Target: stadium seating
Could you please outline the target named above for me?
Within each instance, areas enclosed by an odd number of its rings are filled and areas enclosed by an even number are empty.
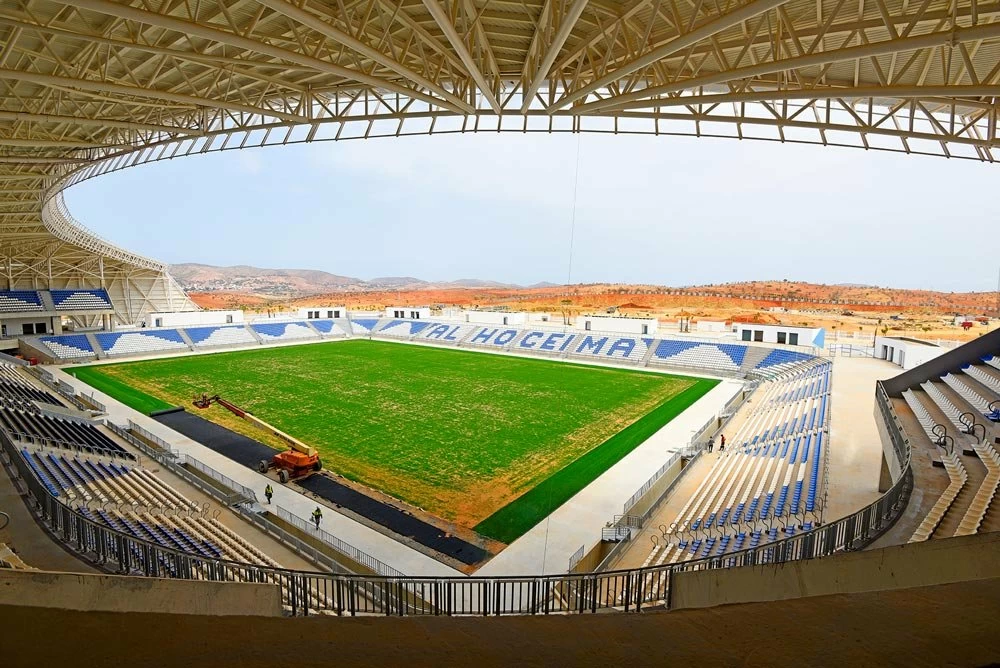
[[[6,405],[37,413],[33,402],[39,402],[59,406],[63,405],[49,393],[39,389],[29,383],[18,374],[15,368],[4,363],[0,363],[0,400]]]
[[[196,348],[205,348],[219,346],[232,346],[258,343],[257,339],[242,325],[234,325],[232,326],[219,326],[191,327],[185,328],[185,332]]]
[[[131,454],[91,424],[30,413],[22,410],[0,407],[0,427],[13,438],[24,442],[48,444],[58,447],[73,449],[117,457],[134,458]]]
[[[37,340],[57,358],[65,360],[95,357],[95,352],[87,336],[80,334],[70,334],[72,335],[50,336],[42,337]]]
[[[37,291],[19,290],[6,290],[0,292],[0,312],[15,312],[38,311],[44,310],[41,299]]]
[[[571,345],[571,354],[575,356],[603,359],[618,359],[639,362],[644,359],[649,348],[655,340],[648,337],[634,337],[612,334],[579,334]]]
[[[24,447],[19,450],[28,465],[49,492],[87,518],[161,547],[191,554],[208,559],[220,559],[278,567],[276,562],[216,519],[209,519],[199,515],[202,508],[149,472],[137,466],[128,466],[80,454],[71,457],[43,448]],[[95,510],[87,506],[93,501],[102,506]]]
[[[308,322],[314,328],[320,332],[321,336],[326,337],[335,337],[347,335],[340,323],[333,319],[314,319]]]
[[[176,329],[164,329],[129,332],[105,332],[94,334],[105,355],[110,356],[118,356],[165,352],[191,349]]]
[[[676,536],[683,536],[671,558],[670,563],[709,556],[719,556],[790,536],[813,527],[820,514],[819,502],[825,485],[826,435],[828,427],[830,362],[822,362],[792,375],[765,381],[758,387],[754,404],[713,464],[712,468],[678,514],[673,524]]]
[[[292,340],[315,339],[319,338],[316,332],[308,326],[305,322],[299,321],[293,322],[269,323],[254,323],[249,326],[265,341],[287,341]]]
[[[78,311],[89,310],[109,310],[113,308],[108,294],[105,289],[81,290],[50,290],[54,306],[58,310]]]
[[[381,336],[385,336],[394,338],[409,339],[418,334],[432,324],[428,321],[412,320],[401,320],[396,319],[378,327],[377,335]]]
[[[427,327],[423,328],[414,338],[421,340],[426,340],[438,343],[456,345],[461,342],[474,331],[478,328],[474,325],[436,322],[430,322]]]
[[[745,346],[730,344],[717,344],[678,340],[671,340],[663,339],[658,342],[650,359],[650,364],[667,364],[675,366],[692,367],[730,372],[738,370],[743,360],[746,350]]]
[[[364,335],[372,333],[372,330],[375,329],[379,322],[379,318],[351,318],[350,322],[352,330],[355,335]]]

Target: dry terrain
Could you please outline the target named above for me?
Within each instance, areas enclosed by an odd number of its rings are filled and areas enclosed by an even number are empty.
[[[382,290],[377,289],[341,291],[282,297],[234,291],[191,292],[192,299],[205,308],[242,308],[261,311],[316,305],[340,305],[359,310],[379,310],[387,306],[425,305],[475,307],[550,312],[557,318],[592,313],[606,313],[611,309],[623,315],[659,318],[667,326],[683,315],[696,320],[723,320],[826,327],[831,335],[873,336],[877,328],[891,335],[919,336],[932,339],[969,340],[997,327],[997,293],[951,293],[859,286],[826,285],[781,281],[758,282],[679,288],[658,286],[604,284],[521,288],[511,287],[429,287]],[[954,324],[954,314],[992,316],[987,324],[977,322],[968,331]]]

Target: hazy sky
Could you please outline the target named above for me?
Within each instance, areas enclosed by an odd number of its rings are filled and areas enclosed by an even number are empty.
[[[484,134],[353,141],[233,151],[151,164],[94,179],[68,190],[67,203],[77,219],[119,245],[168,262],[320,269],[352,277],[413,276],[429,280],[480,278],[527,284],[537,282],[645,282],[674,285],[780,278],[829,283],[860,283],[957,291],[995,289],[1000,258],[996,251],[1000,217],[1000,168],[976,162],[765,142],[628,136]],[[580,152],[571,276],[569,272],[576,154]]]

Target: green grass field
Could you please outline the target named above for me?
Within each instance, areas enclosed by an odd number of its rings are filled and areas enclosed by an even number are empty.
[[[508,543],[520,536],[711,389],[718,381],[454,350],[361,340],[69,368],[76,377],[144,413],[180,404],[190,408],[192,397],[203,392],[218,394],[319,449],[325,467],[495,539]],[[214,421],[267,443],[269,437],[217,406],[201,413]]]

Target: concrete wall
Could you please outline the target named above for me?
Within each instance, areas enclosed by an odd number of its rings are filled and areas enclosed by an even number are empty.
[[[208,615],[219,616],[235,615],[278,616],[282,614],[279,588],[275,585],[213,582],[34,571],[16,571],[0,570],[0,605],[11,605],[93,611]]]
[[[61,316],[48,316],[36,315],[34,316],[13,318],[0,316],[0,327],[2,327],[2,335],[8,337],[18,337],[24,335],[24,325],[30,325],[31,331],[26,335],[37,334],[49,334],[61,332]],[[45,331],[38,331],[43,327]]]
[[[175,327],[221,325],[226,324],[242,324],[244,320],[244,314],[242,310],[207,310],[203,311],[168,312],[150,313],[145,319],[146,327]]]
[[[876,336],[875,341],[875,349],[874,354],[876,358],[890,361],[900,366],[905,370],[914,368],[943,354],[946,350],[937,345],[910,341],[892,337]]]
[[[697,608],[728,604],[780,600],[823,595],[869,592],[994,578],[1000,570],[1000,533],[989,533],[962,537],[934,540],[777,565],[767,565],[676,574],[672,580],[671,605],[672,609]]]
[[[726,332],[730,330],[725,321],[721,321],[699,320],[696,324],[696,330],[703,332]]]

